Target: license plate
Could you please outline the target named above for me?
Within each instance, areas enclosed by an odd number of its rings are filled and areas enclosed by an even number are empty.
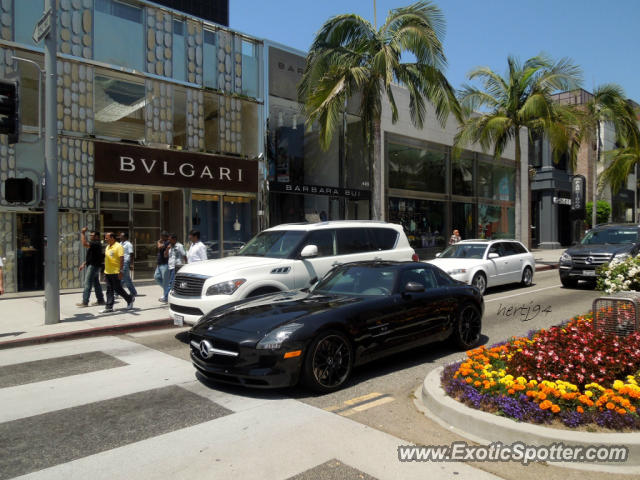
[[[596,274],[595,270],[585,270],[581,273],[583,273],[583,276],[596,276]]]
[[[184,324],[184,316],[175,314],[173,320],[174,318],[174,325],[179,326],[183,326]]]

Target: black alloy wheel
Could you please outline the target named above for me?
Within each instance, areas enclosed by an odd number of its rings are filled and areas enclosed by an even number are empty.
[[[454,343],[463,350],[468,350],[475,347],[481,339],[482,318],[479,310],[475,305],[467,304],[460,309],[451,337]]]
[[[337,331],[327,331],[318,336],[312,343],[305,360],[303,379],[307,386],[318,393],[327,393],[337,390],[343,386],[350,375],[353,365],[353,350],[350,342],[345,335]]]
[[[523,272],[521,284],[525,287],[528,287],[532,285],[533,276],[533,272],[531,268],[531,267],[526,266]]]

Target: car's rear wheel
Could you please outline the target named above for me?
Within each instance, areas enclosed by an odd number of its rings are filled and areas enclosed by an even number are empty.
[[[353,349],[350,341],[344,334],[338,331],[328,331],[320,334],[312,342],[305,359],[303,377],[303,383],[311,389],[320,393],[327,393],[335,391],[341,388],[350,376],[353,366]]]
[[[484,295],[484,294],[486,290],[487,282],[486,277],[483,272],[477,272],[473,277],[471,283],[471,284],[479,289],[481,294]]]
[[[458,313],[458,317],[454,325],[454,329],[450,338],[458,347],[464,350],[468,350],[475,347],[480,342],[482,323],[482,316],[480,310],[474,304],[464,304]]]
[[[561,277],[560,279],[562,284],[565,288],[576,288],[578,282],[574,279],[564,278]]]
[[[524,287],[528,287],[531,286],[533,278],[533,272],[531,268],[531,267],[526,266],[523,272],[521,283]]]

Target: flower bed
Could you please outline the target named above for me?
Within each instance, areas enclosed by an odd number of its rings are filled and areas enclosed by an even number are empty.
[[[622,338],[593,328],[591,316],[578,316],[565,324],[531,333],[528,337],[513,338],[509,341],[489,348],[483,347],[468,351],[467,360],[445,367],[442,377],[442,385],[447,394],[469,406],[509,417],[516,420],[534,423],[551,423],[558,420],[568,427],[591,424],[618,430],[627,429],[640,430],[640,385],[640,332]]]

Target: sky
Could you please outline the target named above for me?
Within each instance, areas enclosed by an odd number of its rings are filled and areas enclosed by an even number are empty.
[[[455,88],[460,88],[470,70],[478,66],[487,66],[501,74],[505,74],[508,55],[512,55],[524,60],[543,52],[555,59],[568,57],[583,70],[583,87],[591,92],[595,86],[613,82],[621,86],[628,97],[640,103],[640,0],[439,0],[434,2],[444,13],[447,26],[444,49],[448,62],[446,76]],[[230,0],[230,28],[260,38],[264,38],[305,51],[309,48],[317,31],[329,17],[344,13],[355,13],[373,22],[374,0]],[[413,0],[376,0],[378,27],[391,9],[408,5]]]

